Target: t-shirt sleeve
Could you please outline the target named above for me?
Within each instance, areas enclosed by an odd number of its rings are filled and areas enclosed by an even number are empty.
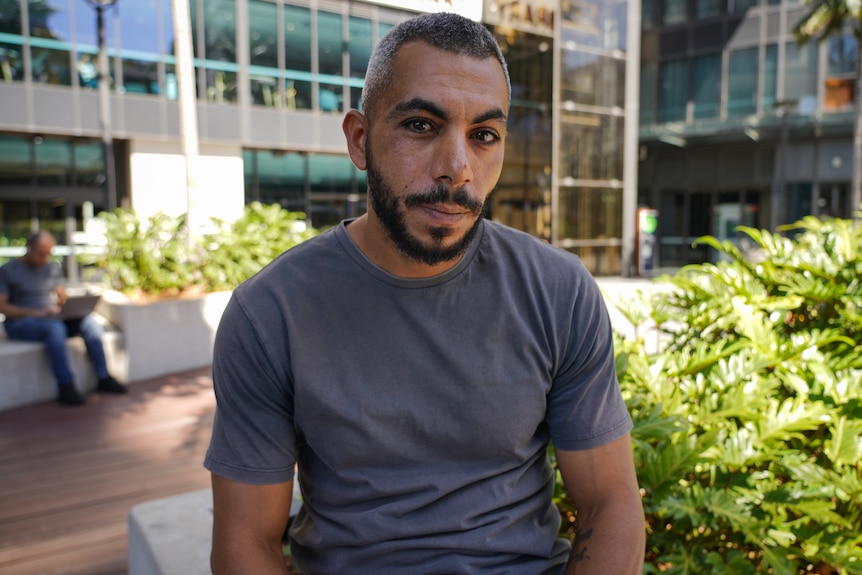
[[[554,447],[565,450],[583,450],[598,447],[621,437],[631,430],[632,422],[621,394],[615,370],[612,329],[604,300],[595,281],[588,276],[581,279],[575,291],[577,295],[573,304],[568,336],[561,351],[562,359],[549,395],[547,421]]]
[[[282,346],[280,356],[274,354],[274,341],[266,336],[267,330],[261,330],[261,314],[249,315],[236,291],[221,318],[216,338],[213,359],[213,380],[217,403],[211,442],[203,465],[212,472],[235,481],[254,484],[274,484],[292,480],[296,458],[292,389],[286,373],[286,345]]]

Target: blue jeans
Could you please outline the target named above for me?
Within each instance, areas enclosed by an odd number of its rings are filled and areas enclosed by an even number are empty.
[[[96,376],[100,379],[107,377],[108,373],[102,341],[103,328],[91,315],[77,320],[66,320],[28,317],[9,320],[5,320],[5,329],[8,337],[13,340],[40,342],[44,344],[55,377],[58,385],[74,383],[74,375],[71,369],[65,339],[79,334],[84,340],[88,355],[93,365]]]

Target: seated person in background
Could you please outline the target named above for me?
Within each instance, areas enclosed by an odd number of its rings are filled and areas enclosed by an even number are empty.
[[[0,267],[0,311],[5,317],[5,328],[8,337],[13,340],[42,342],[50,359],[51,367],[59,388],[58,401],[66,405],[82,405],[86,400],[76,387],[70,365],[66,344],[67,337],[79,335],[83,338],[98,381],[97,391],[111,393],[126,393],[127,388],[115,380],[108,372],[101,338],[103,329],[90,314],[82,318],[66,320],[60,319],[58,315],[66,298],[62,274],[59,263],[50,261],[52,250],[56,243],[52,235],[41,230],[28,238],[25,255]]]

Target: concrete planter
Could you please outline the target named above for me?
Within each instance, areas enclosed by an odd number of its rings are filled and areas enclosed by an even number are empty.
[[[220,292],[179,299],[168,299],[142,303],[133,301],[118,292],[109,291],[104,293],[95,311],[106,317],[123,335],[124,350],[116,350],[112,363],[118,379],[132,382],[205,366],[211,364],[215,333],[223,312],[231,296],[231,292]]]

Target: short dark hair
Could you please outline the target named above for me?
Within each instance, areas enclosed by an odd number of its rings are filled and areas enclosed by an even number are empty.
[[[26,241],[26,245],[28,248],[35,245],[44,239],[49,239],[52,241],[57,242],[53,235],[49,232],[45,230],[40,230],[35,232],[28,237]]]
[[[412,18],[396,26],[383,37],[373,51],[368,66],[361,100],[362,110],[366,115],[373,112],[374,105],[384,91],[391,86],[395,57],[403,44],[414,41],[422,41],[436,48],[456,54],[481,59],[493,57],[500,63],[506,82],[509,100],[511,100],[511,83],[506,62],[499,45],[489,30],[482,25],[467,18],[453,13],[429,13]]]

